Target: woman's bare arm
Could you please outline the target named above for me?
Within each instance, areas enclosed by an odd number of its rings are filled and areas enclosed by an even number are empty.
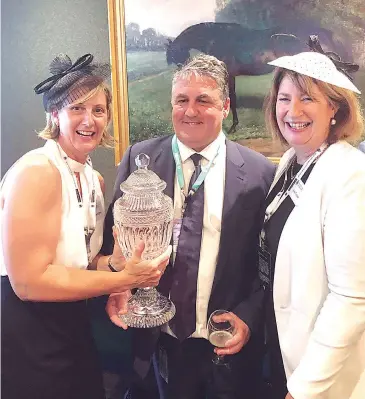
[[[19,167],[12,173],[4,201],[3,207],[2,230],[4,258],[11,284],[15,292],[22,300],[45,301],[72,301],[125,290],[140,285],[157,284],[160,276],[160,270],[165,264],[167,254],[151,262],[140,262],[141,248],[136,253],[129,266],[123,271],[119,273],[112,273],[101,271],[91,271],[53,264],[60,233],[61,221],[62,185],[58,170],[43,156],[38,156],[30,163]]]

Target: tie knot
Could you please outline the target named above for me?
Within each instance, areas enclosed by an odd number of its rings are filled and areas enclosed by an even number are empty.
[[[190,158],[191,158],[193,162],[195,167],[197,167],[200,163],[200,161],[202,157],[202,155],[197,153],[195,153],[190,156]]]

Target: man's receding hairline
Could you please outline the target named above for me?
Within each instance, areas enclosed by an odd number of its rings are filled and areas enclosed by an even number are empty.
[[[212,88],[210,89],[215,89],[220,90],[220,88],[216,80],[210,76],[208,75],[200,75],[196,76],[195,74],[190,74],[192,75],[184,77],[182,76],[175,80],[172,84],[172,89],[177,86],[180,82],[191,82],[191,77],[193,76],[199,79],[195,79],[198,81],[204,84],[201,86]],[[210,80],[210,83],[206,82],[206,80]]]

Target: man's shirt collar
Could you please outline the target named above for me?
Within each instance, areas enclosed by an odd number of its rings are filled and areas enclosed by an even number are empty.
[[[224,133],[221,131],[216,139],[200,152],[197,153],[201,154],[208,162],[212,160],[215,156],[219,146],[223,146],[226,138]],[[177,137],[177,142],[180,154],[182,164],[183,163],[193,154],[197,152],[183,144]]]

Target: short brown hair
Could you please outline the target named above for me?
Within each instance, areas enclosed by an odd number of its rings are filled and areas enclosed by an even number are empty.
[[[201,77],[207,77],[211,78],[216,82],[217,86],[221,93],[222,100],[224,103],[229,96],[228,77],[228,73],[227,68],[224,62],[219,60],[215,57],[210,55],[200,54],[190,59],[179,69],[175,72],[173,77],[172,84],[173,87],[179,79],[186,79],[193,75]]]
[[[361,137],[364,127],[364,121],[360,103],[356,94],[350,90],[338,87],[322,81],[320,81],[293,71],[282,68],[276,68],[271,89],[264,103],[264,107],[266,126],[273,137],[279,139],[283,144],[288,144],[281,133],[277,122],[276,113],[276,106],[279,88],[284,77],[288,76],[299,90],[310,95],[314,84],[328,100],[329,104],[333,106],[337,111],[334,117],[336,121],[335,125],[330,125],[330,129],[327,142],[331,144],[339,140],[345,140],[351,142],[355,142]]]
[[[108,124],[110,123],[112,115],[112,109],[111,105],[112,101],[112,95],[110,87],[105,83],[103,82],[94,89],[90,91],[87,95],[77,100],[85,101],[87,100],[99,92],[103,91],[106,97],[107,108],[108,118]],[[54,140],[58,138],[60,133],[59,126],[55,124],[52,118],[52,112],[46,112],[46,126],[42,131],[38,132],[38,136],[46,140],[52,139]],[[100,142],[100,146],[107,147],[111,147],[114,143],[114,138],[109,134],[107,126],[104,131]]]

